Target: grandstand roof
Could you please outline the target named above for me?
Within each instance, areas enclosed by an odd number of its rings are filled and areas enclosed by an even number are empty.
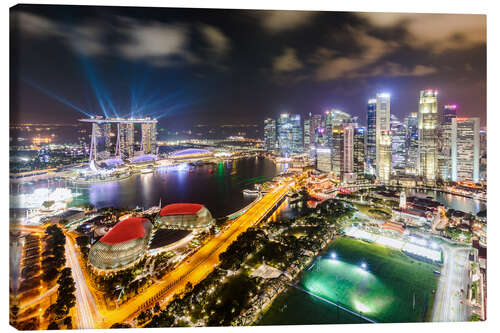
[[[172,156],[176,157],[180,157],[186,155],[206,154],[212,153],[211,151],[203,149],[189,148],[190,149],[180,150],[173,153],[172,152]]]
[[[177,203],[173,204],[170,204],[165,206],[161,209],[160,214],[161,216],[174,215],[192,215],[197,214],[200,210],[204,208],[204,206],[200,204],[184,203]]]
[[[132,217],[127,219],[126,219],[119,222],[100,239],[100,242],[107,244],[117,244],[144,237],[145,233],[144,223],[149,221],[148,219],[139,217]]]

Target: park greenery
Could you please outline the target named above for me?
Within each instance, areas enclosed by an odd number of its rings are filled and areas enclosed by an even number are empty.
[[[343,229],[345,220],[353,215],[355,208],[339,200],[328,200],[314,209],[302,210],[303,214],[297,218],[280,220],[249,229],[238,237],[220,256],[220,263],[215,270],[199,283],[193,286],[188,283],[182,295],[177,295],[163,310],[157,305],[140,313],[136,319],[139,326],[151,327],[194,326],[204,325],[211,326],[225,326],[238,324],[240,315],[248,312],[254,305],[254,301],[272,289],[278,291],[277,287],[273,289],[273,284],[281,283],[281,279],[265,279],[258,277],[251,277],[250,273],[263,262],[284,272],[297,273],[320,249],[324,247]]]

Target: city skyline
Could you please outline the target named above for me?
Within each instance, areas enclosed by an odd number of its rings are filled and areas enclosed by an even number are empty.
[[[396,14],[276,11],[209,10],[201,17],[195,9],[142,9],[133,11],[125,7],[105,7],[98,14],[92,7],[19,5],[12,10],[11,31],[13,66],[19,69],[20,76],[11,76],[11,84],[15,88],[11,118],[14,122],[18,117],[39,121],[38,107],[54,110],[43,121],[74,121],[85,113],[106,116],[128,116],[135,112],[158,117],[160,125],[171,124],[182,128],[194,123],[222,123],[226,117],[239,121],[257,123],[266,115],[275,117],[282,112],[305,115],[336,108],[359,117],[361,123],[365,124],[366,101],[377,93],[388,92],[392,97],[392,113],[402,120],[408,112],[417,112],[417,108],[408,109],[418,97],[418,90],[430,88],[440,90],[440,104],[459,104],[459,116],[481,117],[481,126],[486,126],[485,83],[485,18],[480,15],[462,15],[459,20],[464,26],[456,24],[457,16],[444,14],[438,18],[445,23],[433,29],[437,17],[430,14]],[[253,44],[267,50],[258,54],[249,51]],[[49,73],[45,69],[56,65],[65,70]],[[246,33],[243,44],[239,35]],[[240,30],[233,28],[237,20]]]
[[[9,172],[9,325],[20,330],[198,327],[486,321],[487,316],[487,210],[488,188],[486,96],[486,15],[374,13],[36,5],[16,5],[10,9],[11,46]]]

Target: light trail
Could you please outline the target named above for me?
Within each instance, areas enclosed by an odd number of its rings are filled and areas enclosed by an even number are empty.
[[[442,268],[434,305],[432,321],[439,322],[449,322],[468,321],[469,308],[466,304],[466,293],[468,281],[467,266],[469,248],[459,248],[449,245],[443,244],[444,263]],[[464,291],[463,295],[461,292],[462,288]],[[463,304],[460,303],[462,300]]]
[[[119,308],[111,311],[101,309],[102,321],[99,323],[99,327],[108,327],[115,323],[120,323],[127,322],[139,313],[153,306],[157,302],[164,306],[166,306],[173,296],[184,291],[185,285],[189,282],[195,285],[204,279],[207,275],[211,273],[219,263],[219,255],[223,252],[236,240],[238,236],[249,228],[254,226],[264,218],[268,213],[286,194],[293,183],[287,183],[276,188],[265,196],[245,213],[233,221],[227,229],[212,239],[187,259],[179,266],[169,273],[160,281],[164,282],[154,284],[126,303]],[[98,327],[97,323],[95,323],[94,329]]]
[[[76,309],[75,313],[77,328],[83,329],[84,328],[88,329],[97,327],[95,325],[100,319],[99,313],[93,296],[87,286],[83,273],[79,264],[78,256],[74,247],[69,238],[67,236],[65,248],[67,263],[71,269],[73,278],[75,282]]]

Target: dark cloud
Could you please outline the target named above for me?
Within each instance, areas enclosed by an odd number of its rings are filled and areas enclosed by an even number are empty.
[[[390,91],[393,97],[393,109],[399,118],[417,109],[416,98],[420,89],[430,87],[442,90],[440,101],[460,103],[463,114],[485,118],[486,36],[485,16],[476,15],[352,13],[289,11],[271,11],[59,6],[21,5],[11,9],[11,49],[14,69],[11,83],[18,89],[14,103],[18,113],[43,120],[37,109],[41,107],[55,111],[54,119],[75,119],[81,115],[24,84],[15,76],[24,75],[81,106],[93,103],[92,111],[99,112],[91,93],[83,93],[89,84],[88,74],[82,68],[82,63],[91,62],[117,101],[130,100],[130,92],[141,87],[147,94],[167,95],[176,90],[188,91],[185,106],[165,117],[186,117],[185,123],[205,120],[225,122],[229,119],[261,123],[263,118],[284,111],[301,113],[320,112],[327,108],[336,107],[357,116],[364,122],[366,100],[379,91]]]

